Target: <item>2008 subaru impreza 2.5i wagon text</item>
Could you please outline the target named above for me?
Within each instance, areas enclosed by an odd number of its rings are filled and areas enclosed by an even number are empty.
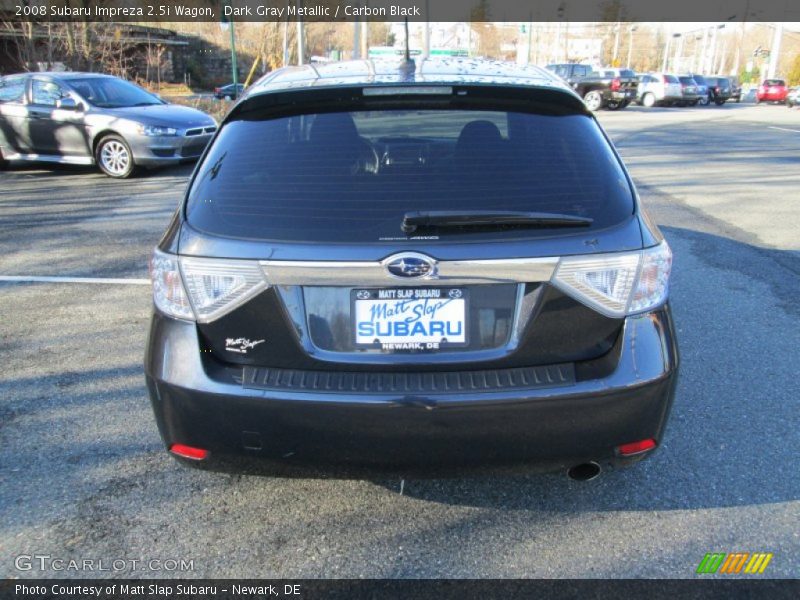
[[[525,466],[540,469],[570,468],[575,477],[593,477],[603,464],[624,465],[649,454],[662,439],[677,377],[678,356],[667,295],[672,253],[658,229],[645,214],[618,154],[582,100],[546,71],[490,62],[449,60],[412,63],[355,62],[285,69],[254,85],[224,120],[192,177],[185,200],[151,259],[155,306],[145,360],[146,378],[161,435],[171,453],[196,466],[244,464],[264,465],[394,469]]]

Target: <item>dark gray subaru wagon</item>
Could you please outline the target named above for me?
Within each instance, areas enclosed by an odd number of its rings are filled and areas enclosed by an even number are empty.
[[[261,464],[272,468],[315,466],[397,469],[520,466],[569,470],[574,478],[593,478],[604,464],[625,465],[651,453],[662,438],[676,383],[678,356],[667,295],[672,253],[658,230],[645,214],[624,165],[592,114],[569,88],[544,70],[483,61],[452,60],[391,63],[363,61],[283,69],[255,84],[224,120],[192,177],[186,197],[150,262],[155,305],[145,362],[147,383],[161,434],[170,452],[194,465]]]

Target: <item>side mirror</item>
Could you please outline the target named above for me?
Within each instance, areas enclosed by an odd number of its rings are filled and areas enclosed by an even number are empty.
[[[75,111],[79,110],[79,106],[77,102],[73,98],[69,97],[63,97],[56,102],[56,108],[63,110],[68,110]]]

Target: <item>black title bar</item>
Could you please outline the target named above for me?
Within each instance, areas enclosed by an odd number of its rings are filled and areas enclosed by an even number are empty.
[[[625,0],[0,0],[0,20],[10,21],[157,22],[201,21],[218,22],[229,19],[254,22],[303,21],[402,21],[463,22],[467,21],[520,22],[615,22],[619,21],[752,22],[800,22],[800,2],[793,0]]]

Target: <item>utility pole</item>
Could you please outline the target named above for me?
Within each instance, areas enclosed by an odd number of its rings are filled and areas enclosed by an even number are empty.
[[[678,42],[675,47],[675,51],[673,59],[671,71],[676,72],[680,70],[679,62],[682,57],[682,53],[683,43],[684,38],[683,34],[678,33],[673,35],[678,38]]]
[[[231,50],[232,79],[233,83],[233,96],[235,100],[238,96],[238,72],[237,55],[235,41],[234,21],[231,15],[229,23],[230,42]]]
[[[782,21],[774,24],[774,34],[772,46],[770,50],[770,54],[767,78],[771,79],[775,78],[780,54],[780,48],[782,39],[783,25]]]
[[[424,28],[423,41],[423,60],[429,59],[430,55],[430,25],[429,4],[429,0],[426,0],[425,5],[425,19],[423,24]]]
[[[612,65],[616,67],[617,66],[620,36],[620,23],[616,21],[615,28],[615,38]]]
[[[665,30],[665,42],[662,63],[661,71],[664,72],[667,70],[667,64],[670,47],[671,39],[671,30]]]
[[[298,65],[304,65],[304,47],[305,49],[304,22],[298,18],[297,25],[297,43]],[[298,0],[298,8],[300,8],[301,0]]]
[[[283,33],[283,67],[288,66],[289,60],[288,30],[288,20],[284,22]]]
[[[360,39],[360,29],[358,20],[353,21],[353,42],[352,59],[357,59],[361,58],[360,53],[361,46]]]
[[[633,25],[629,25],[628,30],[629,28],[629,41],[627,58],[626,67],[630,68],[632,59],[632,40],[633,42],[632,36],[633,32],[638,28]]]
[[[368,59],[369,35],[368,22],[366,18],[360,22],[361,28],[360,40],[361,46],[360,54],[362,59]]]
[[[705,72],[705,66],[707,54],[707,48],[709,28],[705,28],[703,32],[703,37],[702,48],[698,62],[697,69],[700,73]]]
[[[532,37],[532,29],[533,25],[532,18],[532,11],[529,17],[528,28],[527,35],[528,33],[527,52],[527,60],[526,64],[530,64],[532,55],[531,51]]]
[[[718,31],[718,27],[714,27],[712,31],[712,39],[710,55],[710,60],[707,60],[707,72],[713,71],[714,65],[716,58],[717,41]]]
[[[744,13],[742,18],[739,42],[736,46],[735,59],[732,75],[740,76],[740,64],[741,50],[744,44],[745,31],[746,27],[746,23],[749,11],[750,0],[746,0]]]

